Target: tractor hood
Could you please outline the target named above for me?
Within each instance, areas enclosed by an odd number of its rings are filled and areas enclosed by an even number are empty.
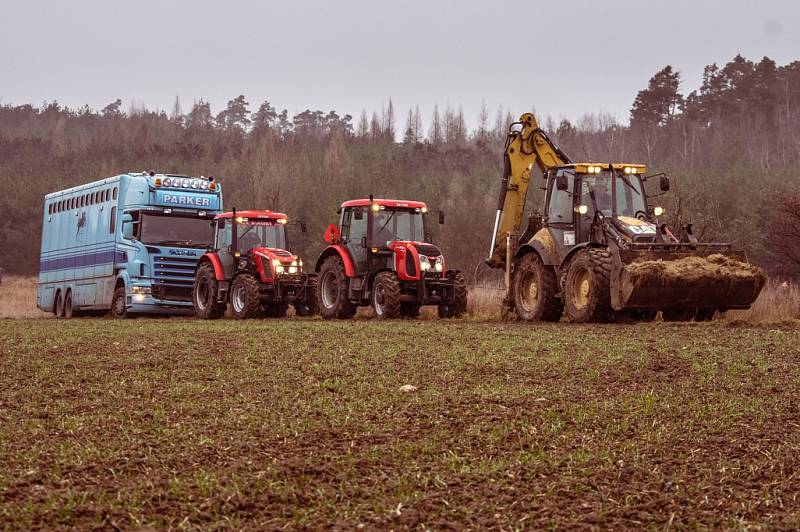
[[[270,262],[276,259],[283,264],[289,265],[294,261],[299,259],[297,256],[285,250],[278,248],[258,247],[252,249],[250,252],[252,256],[259,256],[268,259]]]
[[[619,216],[613,220],[614,226],[632,241],[652,241],[656,238],[657,230],[656,225],[645,220],[641,220],[637,218],[625,216]]]
[[[401,241],[393,241],[387,242],[387,246],[390,250],[395,251],[403,250],[402,248],[414,247],[418,253],[432,258],[436,258],[442,254],[438,247],[428,243],[413,241]]]

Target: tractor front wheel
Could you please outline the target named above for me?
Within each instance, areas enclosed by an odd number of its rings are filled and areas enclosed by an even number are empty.
[[[455,318],[459,318],[465,314],[467,309],[467,290],[465,278],[461,272],[453,271],[447,272],[447,278],[453,282],[453,296],[451,300],[445,303],[438,304],[438,317],[444,319]]]
[[[568,317],[575,323],[602,322],[609,321],[613,314],[610,302],[610,276],[612,265],[612,257],[608,250],[600,248],[588,248],[578,252],[570,264],[567,272],[564,290],[565,306]]]
[[[527,321],[543,321],[558,322],[563,312],[563,302],[556,297],[558,290],[555,272],[552,267],[545,266],[537,253],[528,253],[517,261],[512,282],[514,307],[517,316],[521,319]]]
[[[330,256],[322,265],[318,276],[317,295],[317,302],[320,313],[324,319],[345,319],[350,318],[356,313],[356,306],[348,299],[349,280],[345,272],[342,260],[339,256]]]
[[[399,317],[401,312],[400,289],[399,281],[393,272],[381,272],[376,275],[373,286],[372,293],[373,307],[376,319],[389,319]]]
[[[232,316],[236,319],[248,319],[257,317],[259,313],[260,301],[258,289],[258,282],[252,274],[247,273],[243,273],[234,278],[231,287],[231,298]]]
[[[193,303],[196,316],[201,319],[217,319],[223,315],[226,307],[225,303],[218,302],[219,281],[217,281],[213,267],[210,263],[204,263],[198,268],[193,289]]]

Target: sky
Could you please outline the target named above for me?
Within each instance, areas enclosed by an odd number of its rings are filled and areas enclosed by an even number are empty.
[[[714,62],[722,65],[739,53],[754,61],[766,55],[781,65],[800,59],[800,0],[626,0],[492,1],[270,0],[160,0],[119,1],[115,0],[0,0],[0,104],[37,104],[55,100],[70,107],[88,106],[99,109],[120,97],[126,110],[132,104],[170,110],[177,96],[185,113],[200,97],[211,103],[213,113],[221,110],[231,98],[244,93],[253,111],[264,99],[292,114],[311,108],[359,116],[362,110],[379,110],[392,99],[401,129],[410,106],[419,105],[427,127],[433,106],[462,108],[469,124],[474,125],[484,101],[493,119],[499,105],[516,115],[534,108],[539,115],[573,119],[589,112],[606,112],[626,123],[632,101],[653,74],[669,63],[681,73],[684,94],[700,86],[704,66]]]

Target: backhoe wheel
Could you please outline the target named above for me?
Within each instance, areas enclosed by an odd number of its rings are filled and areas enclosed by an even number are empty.
[[[288,308],[288,304],[282,303],[273,303],[264,305],[262,315],[268,318],[281,318],[286,317],[287,312]]]
[[[517,261],[512,282],[514,307],[517,316],[521,319],[527,321],[545,321],[558,322],[563,312],[563,302],[556,297],[558,290],[555,272],[552,267],[545,266],[537,253],[528,253]]]
[[[400,316],[408,318],[415,318],[419,317],[420,311],[420,305],[416,303],[408,302],[401,302],[400,307]]]
[[[690,321],[695,317],[696,309],[692,308],[681,308],[677,309],[662,309],[662,319],[666,322],[686,322]]]
[[[349,279],[345,273],[342,258],[337,255],[326,259],[322,265],[318,275],[317,296],[317,302],[321,316],[326,319],[349,319],[356,313],[356,307],[348,298]]]
[[[259,313],[260,301],[258,289],[258,282],[252,274],[244,273],[235,277],[231,285],[230,296],[232,312],[232,316],[236,319],[248,319],[257,317]]]
[[[401,311],[400,292],[400,287],[399,282],[396,276],[393,272],[381,272],[376,275],[373,285],[372,294],[372,303],[375,317],[379,319],[389,319],[398,317]]]
[[[451,271],[447,272],[447,278],[453,282],[453,297],[451,301],[444,303],[438,304],[438,316],[443,319],[454,318],[460,318],[466,313],[467,307],[467,290],[465,278],[461,272]]]
[[[612,258],[610,252],[604,248],[588,248],[578,252],[570,264],[566,276],[564,291],[565,306],[568,317],[574,322],[578,323],[599,322],[609,321],[613,315],[610,300],[610,276],[612,265]]]
[[[223,315],[226,307],[225,303],[218,302],[219,290],[219,283],[216,278],[213,266],[209,263],[204,263],[198,268],[193,288],[193,303],[195,314],[199,319],[217,319]]]

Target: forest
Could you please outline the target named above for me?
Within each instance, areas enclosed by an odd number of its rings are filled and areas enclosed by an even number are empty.
[[[447,224],[434,228],[435,239],[448,256],[448,264],[463,270],[473,284],[492,277],[482,262],[488,250],[502,167],[501,151],[509,124],[522,113],[534,110],[547,133],[573,160],[644,162],[652,173],[665,172],[672,177],[672,191],[655,201],[666,208],[668,224],[675,226],[691,222],[702,241],[730,241],[773,275],[790,278],[800,273],[800,60],[782,66],[767,57],[755,62],[738,55],[721,67],[713,63],[704,69],[702,85],[686,94],[679,73],[669,65],[657,72],[632,101],[629,123],[621,123],[605,112],[586,115],[573,122],[551,118],[559,109],[483,109],[470,129],[460,108],[437,108],[424,122],[418,108],[396,110],[391,100],[381,109],[354,117],[333,111],[307,110],[292,116],[271,102],[252,103],[243,95],[232,98],[225,108],[215,113],[208,102],[196,100],[186,112],[177,98],[171,111],[124,108],[119,98],[101,109],[65,107],[54,101],[39,106],[0,104],[0,267],[13,274],[37,273],[43,199],[46,193],[129,171],[143,171],[216,176],[224,186],[226,208],[271,208],[307,222],[309,234],[295,236],[295,247],[309,258],[321,251],[324,226],[336,220],[336,207],[346,199],[369,196],[418,199],[446,212]],[[533,186],[527,210],[541,209],[541,190]]]

